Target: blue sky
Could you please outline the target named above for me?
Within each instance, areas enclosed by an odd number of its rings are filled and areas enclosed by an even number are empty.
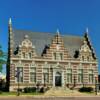
[[[21,29],[34,31],[41,32],[50,32],[55,33],[58,27],[61,33],[61,34],[78,35],[80,36],[84,34],[86,28],[88,27],[89,29],[89,37],[94,48],[96,53],[97,57],[100,58],[100,49],[99,45],[100,31],[100,0],[0,0],[0,44],[1,44],[4,51],[7,51],[7,47],[8,29],[8,20],[11,16],[12,20],[13,28],[17,29]]]

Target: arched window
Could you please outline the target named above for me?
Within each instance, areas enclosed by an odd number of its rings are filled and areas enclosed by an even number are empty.
[[[61,76],[61,73],[60,72],[56,72],[56,76]]]

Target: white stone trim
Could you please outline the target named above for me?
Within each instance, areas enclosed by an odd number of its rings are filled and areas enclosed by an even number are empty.
[[[44,84],[44,80],[43,71],[44,67],[42,65],[42,84]]]
[[[59,62],[69,63],[69,62],[72,63],[79,63],[92,64],[98,64],[98,62],[96,61],[86,62],[78,60],[79,61],[74,61],[74,59],[68,59],[66,60],[62,60]],[[43,61],[46,62],[44,61],[51,62],[58,62],[60,61],[56,61],[58,60],[50,59],[36,59],[38,58],[34,59],[35,62],[36,61]],[[23,58],[25,59],[19,58],[14,58],[13,56],[12,60],[19,60],[19,59],[28,61],[32,61],[34,60],[33,59],[29,59]]]
[[[62,77],[60,78],[62,78],[61,81],[63,83],[61,83],[63,87],[65,85],[64,78],[64,72],[62,68],[62,70],[58,68],[54,68],[56,69],[53,69],[53,85],[55,88],[55,77],[57,72],[60,72]]]
[[[53,85],[55,88],[55,72],[53,68]]]

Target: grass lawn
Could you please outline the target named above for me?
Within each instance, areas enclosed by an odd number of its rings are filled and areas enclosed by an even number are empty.
[[[16,96],[17,94],[17,92],[2,92],[1,94],[0,92],[0,96]],[[35,93],[20,93],[20,95],[28,95],[26,96],[31,95],[42,95],[44,93],[39,93],[33,92]]]
[[[40,93],[34,92],[32,93],[20,93],[20,96],[34,96],[38,95],[43,96],[44,94],[45,93]],[[0,92],[0,96],[17,96],[17,92]],[[81,95],[86,96],[84,95],[89,95],[90,96],[95,95],[95,92],[81,92],[80,91]],[[73,94],[74,94],[74,93],[73,92]],[[76,95],[77,95],[77,94],[76,93]]]
[[[94,92],[79,92],[81,93],[89,95],[92,95],[96,93]]]

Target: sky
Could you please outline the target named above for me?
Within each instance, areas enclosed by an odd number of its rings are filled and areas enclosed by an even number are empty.
[[[11,16],[12,20],[12,25],[14,29],[31,30],[29,31],[40,32],[49,32],[55,34],[57,29],[58,27],[60,31],[60,34],[65,35],[76,35],[83,36],[86,29],[88,26],[89,32],[88,34],[92,45],[96,53],[99,62],[100,60],[100,48],[99,44],[100,32],[100,0],[0,0],[0,44],[2,45],[2,49],[6,52],[7,52],[8,34],[8,21]],[[99,71],[100,73],[100,69],[99,67]]]

